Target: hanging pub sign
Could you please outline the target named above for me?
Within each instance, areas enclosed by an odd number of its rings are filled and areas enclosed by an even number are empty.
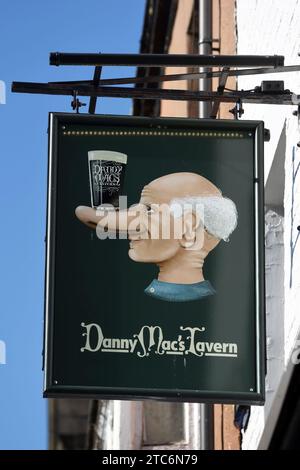
[[[263,122],[120,117],[50,113],[49,130],[48,220],[47,229],[45,347],[45,397],[73,396],[130,399],[150,398],[201,402],[262,404],[264,400],[265,355],[264,300],[263,135]]]

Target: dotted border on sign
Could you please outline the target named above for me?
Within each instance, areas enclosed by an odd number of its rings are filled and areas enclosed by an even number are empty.
[[[68,136],[82,136],[116,136],[120,137],[129,136],[164,136],[187,137],[216,137],[239,138],[243,138],[245,135],[239,132],[233,132],[211,131],[63,131],[62,134]]]

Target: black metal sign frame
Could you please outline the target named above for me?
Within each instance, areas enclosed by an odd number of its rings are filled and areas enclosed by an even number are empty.
[[[179,119],[119,117],[51,113],[49,127],[49,154],[48,187],[47,232],[46,265],[45,338],[45,376],[44,397],[81,397],[88,398],[139,399],[154,398],[160,400],[218,403],[264,404],[265,363],[264,266],[264,212],[263,193],[264,189],[263,168],[263,123],[254,121],[223,121]],[[53,373],[54,361],[59,360],[53,348],[55,336],[54,322],[55,318],[54,300],[55,294],[55,261],[58,200],[57,186],[59,143],[59,131],[62,125],[86,123],[88,125],[132,126],[146,128],[152,133],[155,129],[169,129],[180,124],[184,130],[192,127],[200,129],[204,132],[213,126],[216,131],[221,130],[233,131],[238,129],[252,133],[254,137],[254,172],[253,176],[254,194],[253,208],[254,220],[254,232],[255,248],[254,252],[255,278],[255,310],[254,314],[256,329],[256,390],[240,393],[228,393],[212,392],[167,390],[163,392],[154,388],[150,390],[119,388],[112,389],[103,387],[84,386],[76,384],[69,386],[58,383]]]

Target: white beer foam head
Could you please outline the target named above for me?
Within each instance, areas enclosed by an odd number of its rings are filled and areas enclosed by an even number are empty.
[[[191,208],[195,211],[202,221],[204,226],[209,233],[219,239],[223,239],[224,241],[228,241],[229,236],[236,229],[238,216],[236,206],[234,202],[228,198],[220,196],[201,196],[197,197],[192,197],[178,198],[171,200],[170,209],[175,218],[181,217],[184,211],[184,207]]]
[[[127,163],[127,155],[122,153],[113,151],[105,150],[92,150],[88,152],[89,161],[90,160],[101,160],[112,161],[125,164]]]

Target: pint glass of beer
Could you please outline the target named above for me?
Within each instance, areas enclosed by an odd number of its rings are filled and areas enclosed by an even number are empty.
[[[106,150],[93,150],[88,152],[89,176],[90,182],[91,202],[92,208],[98,208],[104,205],[111,205],[115,207],[119,207],[119,197],[122,193],[122,189],[127,161],[127,155],[122,153]]]

